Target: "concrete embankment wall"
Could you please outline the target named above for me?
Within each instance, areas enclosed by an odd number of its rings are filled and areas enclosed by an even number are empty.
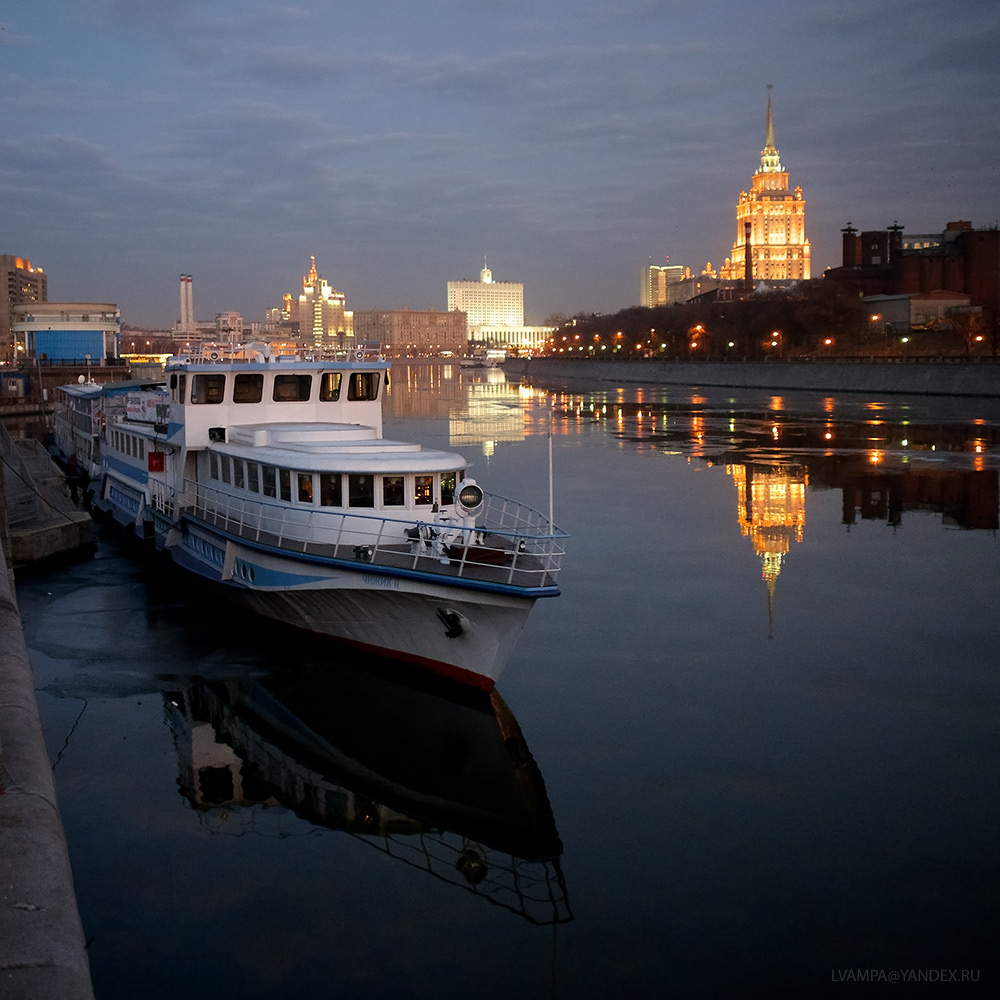
[[[94,995],[65,839],[38,714],[33,675],[7,560],[0,546],[0,996],[7,1000],[93,1000]]]
[[[515,359],[504,361],[504,372],[554,378],[575,378],[622,383],[668,384],[790,391],[863,392],[887,394],[967,396],[1000,396],[1000,363],[928,363],[882,362],[836,363],[819,361],[809,362],[698,362],[565,360],[553,358]]]

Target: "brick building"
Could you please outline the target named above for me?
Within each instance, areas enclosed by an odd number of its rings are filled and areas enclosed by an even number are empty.
[[[994,329],[1000,312],[1000,232],[997,228],[977,229],[968,221],[949,222],[942,233],[906,235],[902,226],[895,224],[884,231],[857,231],[849,223],[843,231],[843,262],[841,267],[828,269],[823,277],[861,295],[916,295],[944,291],[967,295],[971,306],[980,308],[986,329]]]

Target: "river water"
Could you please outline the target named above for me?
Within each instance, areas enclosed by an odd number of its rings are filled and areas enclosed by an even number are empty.
[[[498,372],[415,365],[394,370],[385,434],[465,453],[484,488],[549,509],[570,535],[559,598],[538,603],[492,700],[409,683],[388,665],[363,662],[283,629],[241,617],[112,537],[103,537],[95,560],[19,581],[18,590],[98,998],[399,996],[403,998],[844,995],[852,976],[996,976],[1000,550],[997,534],[1000,404],[989,401],[578,384],[520,384]]]

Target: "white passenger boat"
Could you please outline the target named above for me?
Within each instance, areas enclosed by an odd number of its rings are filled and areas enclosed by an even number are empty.
[[[382,438],[382,405],[390,365],[382,360],[328,361],[271,360],[251,351],[247,359],[169,361],[164,385],[63,386],[55,423],[56,445],[90,477],[94,506],[144,534],[183,568],[219,586],[239,602],[266,617],[412,663],[485,689],[493,686],[536,599],[559,595],[557,583],[566,536],[538,511],[513,500],[485,493],[467,474],[462,456]]]

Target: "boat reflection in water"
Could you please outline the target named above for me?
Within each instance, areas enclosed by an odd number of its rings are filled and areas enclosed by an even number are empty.
[[[562,849],[540,773],[512,714],[498,694],[398,679],[387,662],[372,671],[370,659],[365,665],[279,672],[249,679],[223,681],[189,678],[165,694],[166,712],[179,755],[181,793],[220,832],[233,812],[283,805],[309,823],[350,834],[396,858],[517,913],[536,925],[572,920],[559,860]]]

